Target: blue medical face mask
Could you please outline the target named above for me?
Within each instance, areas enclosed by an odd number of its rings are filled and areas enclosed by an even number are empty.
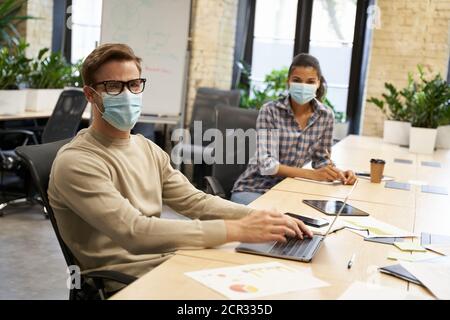
[[[290,95],[294,101],[301,105],[303,105],[309,102],[315,98],[316,96],[317,86],[314,84],[306,84],[302,83],[290,82],[289,87],[289,91]]]
[[[142,101],[142,93],[138,94],[134,94],[125,89],[124,91],[117,95],[109,95],[103,92],[101,95],[103,103],[104,111],[103,113],[99,110],[102,115],[102,118],[118,130],[125,131],[131,130],[135,125],[141,113]]]

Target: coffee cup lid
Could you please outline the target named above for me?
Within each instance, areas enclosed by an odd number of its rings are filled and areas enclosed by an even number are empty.
[[[385,164],[385,161],[381,159],[371,159],[370,162],[372,163],[381,164]]]

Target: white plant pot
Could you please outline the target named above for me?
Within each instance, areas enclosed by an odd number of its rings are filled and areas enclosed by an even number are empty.
[[[441,126],[437,128],[436,147],[436,148],[443,149],[450,149],[450,125],[445,125],[447,126]]]
[[[408,122],[385,120],[384,123],[384,127],[383,142],[390,143],[398,145],[403,145],[407,146],[409,143],[409,139],[411,124]]]
[[[26,111],[38,111],[53,110],[63,89],[28,89]]]
[[[26,90],[0,90],[0,114],[5,115],[12,115],[16,114],[23,113],[25,110],[27,95]]]
[[[434,152],[435,145],[436,143],[437,129],[420,128],[416,127],[411,127],[410,134],[409,151],[413,153],[430,154]]]
[[[336,122],[334,124],[333,135],[333,139],[337,140],[341,140],[345,138],[348,134],[349,130],[349,122],[340,123]]]

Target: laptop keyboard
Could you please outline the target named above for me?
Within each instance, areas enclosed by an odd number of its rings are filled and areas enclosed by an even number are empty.
[[[305,256],[312,250],[316,247],[315,243],[317,242],[317,238],[304,238],[303,240],[296,238],[288,238],[288,242],[277,242],[269,252],[271,254],[283,256],[294,256],[298,257]]]

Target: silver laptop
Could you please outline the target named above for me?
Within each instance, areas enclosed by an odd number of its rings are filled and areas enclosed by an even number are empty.
[[[241,243],[235,250],[238,252],[254,254],[299,261],[306,262],[310,262],[317,252],[324,240],[330,232],[333,226],[345,207],[349,197],[357,185],[358,181],[357,180],[345,198],[344,203],[336,215],[333,221],[330,225],[325,235],[315,235],[311,238],[304,238],[303,240],[298,238],[288,238],[286,242],[274,241],[262,243]]]

